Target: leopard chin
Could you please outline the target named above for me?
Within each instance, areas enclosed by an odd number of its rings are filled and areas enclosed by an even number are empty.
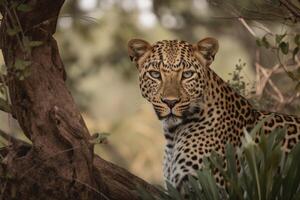
[[[180,117],[176,117],[175,115],[167,115],[169,116],[162,119],[161,120],[163,124],[164,127],[167,128],[173,127],[178,125],[184,120]]]

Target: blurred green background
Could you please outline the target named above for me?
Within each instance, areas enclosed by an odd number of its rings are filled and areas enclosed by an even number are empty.
[[[261,26],[267,26],[270,30],[281,34],[285,31],[297,32],[299,27],[273,20],[266,17],[249,21],[245,18],[257,35],[253,35],[235,14],[241,11],[236,9],[257,1],[241,1],[242,5],[236,5],[238,1],[216,1],[194,0],[177,1],[141,0],[75,0],[66,1],[60,15],[55,36],[58,43],[61,56],[68,74],[67,84],[81,110],[91,134],[96,132],[109,133],[108,143],[97,145],[95,149],[97,154],[127,169],[131,172],[154,184],[162,184],[162,163],[164,140],[161,125],[154,113],[150,104],[140,96],[137,71],[135,65],[131,63],[127,55],[127,42],[132,38],[142,38],[152,43],[164,39],[177,39],[184,40],[194,43],[208,36],[218,38],[221,47],[211,67],[225,80],[233,79],[232,74],[241,63],[245,63],[240,75],[246,84],[246,89],[251,91],[257,79],[255,72],[255,66],[258,50],[261,56],[260,63],[267,67],[276,64],[274,57],[269,51],[257,47],[255,38],[263,36],[266,32]],[[12,134],[20,134],[17,124],[12,118],[0,111],[0,128]],[[286,95],[291,95],[294,84],[287,78],[280,76],[273,81],[280,81],[279,88]],[[266,105],[274,110],[296,114],[299,110],[285,105],[275,109],[271,99]]]

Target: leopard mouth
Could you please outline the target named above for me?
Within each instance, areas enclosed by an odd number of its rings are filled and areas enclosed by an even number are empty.
[[[171,109],[170,108],[169,112],[164,115],[161,116],[161,119],[176,119],[174,118],[178,119],[182,119],[183,117],[183,111],[175,111]]]
[[[164,115],[158,110],[156,109],[154,109],[160,121],[161,120],[175,118],[182,118],[182,116],[174,113],[175,112],[171,111]]]
[[[178,106],[177,106],[172,109],[171,109],[167,107],[163,107],[165,106],[153,104],[154,109],[156,114],[160,121],[161,120],[175,118],[179,119],[183,118],[184,114],[189,107],[188,105]]]
[[[165,118],[181,118],[182,116],[177,115],[172,112],[169,113],[169,114],[164,117]]]

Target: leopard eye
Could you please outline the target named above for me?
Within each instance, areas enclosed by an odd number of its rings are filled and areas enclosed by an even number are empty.
[[[160,79],[161,77],[161,76],[160,72],[156,71],[150,71],[149,73],[152,78],[156,79]]]
[[[182,77],[186,79],[192,77],[194,73],[193,71],[186,71],[182,73]]]

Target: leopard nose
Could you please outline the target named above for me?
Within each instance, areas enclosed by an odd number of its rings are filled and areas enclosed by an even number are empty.
[[[163,103],[167,104],[170,109],[171,109],[181,100],[178,98],[173,98],[175,99],[171,98],[173,99],[167,98],[163,98],[161,99]]]

